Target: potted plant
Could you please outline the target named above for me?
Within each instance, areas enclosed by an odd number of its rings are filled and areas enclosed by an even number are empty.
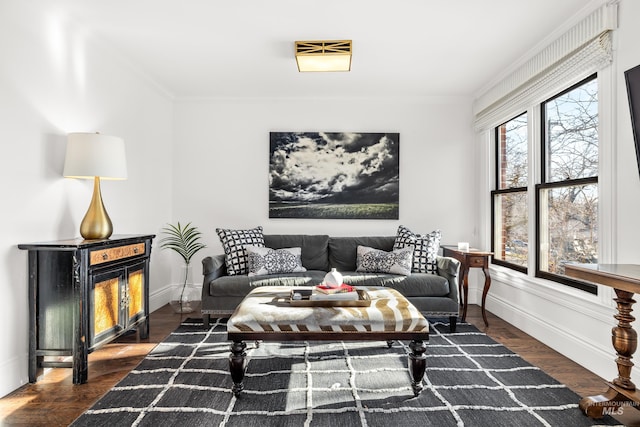
[[[179,313],[188,313],[193,311],[192,300],[189,296],[187,289],[191,260],[195,254],[207,246],[200,242],[202,234],[195,226],[192,226],[190,222],[183,226],[178,221],[177,225],[167,224],[162,230],[165,235],[159,242],[161,249],[170,249],[176,252],[184,261],[184,278],[181,289],[179,291],[179,296],[171,298],[171,304],[175,311]]]

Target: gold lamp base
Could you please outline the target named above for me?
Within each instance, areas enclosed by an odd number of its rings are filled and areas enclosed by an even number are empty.
[[[112,235],[113,229],[112,223],[107,213],[102,200],[100,185],[100,179],[97,175],[94,179],[94,189],[92,198],[88,210],[83,219],[80,226],[80,233],[83,238],[89,240],[104,239],[108,238]]]

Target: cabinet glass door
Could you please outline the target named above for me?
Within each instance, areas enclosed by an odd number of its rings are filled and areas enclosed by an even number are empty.
[[[130,324],[136,321],[144,315],[144,264],[142,263],[128,269],[128,287],[127,291],[128,297],[128,308],[127,306],[128,323]]]
[[[115,271],[100,275],[96,275],[92,287],[92,302],[93,316],[91,316],[93,323],[90,327],[91,343],[92,347],[104,339],[108,338],[122,330],[124,326],[119,314],[120,310],[122,297],[120,284],[123,283],[123,275],[121,271]]]

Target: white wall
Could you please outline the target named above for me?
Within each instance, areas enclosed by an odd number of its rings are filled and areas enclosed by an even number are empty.
[[[334,235],[395,235],[398,225],[402,224],[419,233],[441,229],[444,242],[473,241],[473,216],[471,187],[473,159],[471,155],[471,98],[452,98],[418,99],[280,99],[258,100],[225,99],[211,100],[183,100],[175,103],[175,145],[176,167],[174,179],[175,191],[174,217],[182,221],[193,221],[204,233],[209,253],[223,253],[214,228],[250,228],[261,224],[267,233],[314,233]],[[400,132],[400,220],[342,220],[268,219],[269,131],[307,131]]]
[[[222,252],[214,228],[263,226],[266,233],[324,233],[334,235],[392,235],[401,223],[420,233],[441,228],[445,244],[468,240],[474,246],[488,248],[489,161],[492,154],[472,136],[471,99],[454,97],[341,99],[257,99],[173,100],[85,32],[83,28],[61,16],[44,16],[36,9],[30,10],[29,2],[0,2],[0,139],[4,153],[0,158],[2,208],[0,242],[0,292],[4,302],[0,320],[6,327],[0,329],[0,397],[27,382],[27,290],[26,253],[17,249],[18,243],[75,237],[92,192],[91,182],[62,179],[61,174],[67,132],[98,131],[123,137],[127,145],[129,180],[103,183],[103,195],[117,233],[157,233],[166,221],[191,221],[202,229],[208,249],[196,256],[196,264],[205,254]],[[269,131],[325,131],[400,132],[400,217],[399,221],[321,220],[268,220],[268,157]],[[609,337],[613,310],[610,301],[493,268],[494,281],[488,300],[489,309],[609,380],[616,374]],[[640,29],[633,24],[640,16],[640,4],[634,0],[620,0],[620,28],[616,33],[616,60],[611,73],[615,119],[610,183],[613,216],[604,227],[614,232],[611,262],[638,262],[640,231],[635,222],[640,205],[640,188],[622,72],[640,62],[640,52],[636,47]],[[152,310],[167,302],[166,287],[172,280],[175,258],[158,250],[157,243],[152,254],[151,285]],[[479,275],[473,274],[471,302],[479,301]]]
[[[637,22],[640,17],[640,2],[633,0],[622,0],[619,4],[619,27],[614,34],[614,63],[601,73],[600,101],[601,105],[600,120],[602,130],[600,182],[600,227],[601,263],[640,263],[640,228],[638,224],[638,212],[640,208],[640,179],[638,173],[623,72],[640,63],[640,51],[637,47],[640,31]],[[597,297],[551,282],[526,276],[495,265],[492,269],[493,283],[487,301],[488,309],[548,345],[606,379],[611,380],[617,376],[614,351],[611,345],[611,329],[617,322],[612,318],[615,311],[610,288],[600,287]],[[479,192],[487,196],[479,201],[477,228],[484,230],[482,240],[488,248],[490,240],[488,229],[491,181],[487,179],[490,144],[482,139],[478,148],[479,158],[485,159],[478,171],[477,179]],[[635,369],[632,376],[636,384],[640,384],[640,370]],[[476,288],[475,297],[479,298],[480,289]]]
[[[92,181],[65,179],[61,177],[67,132],[99,132],[123,137],[126,145],[129,177],[127,181],[105,181],[102,186],[105,204],[114,223],[114,234],[157,233],[162,224],[171,220],[171,153],[173,104],[169,98],[72,22],[65,21],[64,16],[43,16],[38,9],[30,9],[29,2],[1,2],[0,7],[0,141],[3,153],[0,157],[0,194],[3,208],[0,212],[0,293],[2,300],[0,315],[0,397],[28,381],[28,336],[27,253],[16,248],[19,243],[54,240],[79,236],[79,225],[91,199]],[[153,261],[160,256],[152,254],[151,294],[159,294],[167,281],[166,263]],[[155,298],[152,307],[166,303],[166,299]]]

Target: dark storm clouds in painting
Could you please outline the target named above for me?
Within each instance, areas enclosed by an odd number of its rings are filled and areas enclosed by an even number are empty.
[[[398,219],[399,187],[399,133],[372,133],[270,132],[269,218],[326,218],[371,219]]]

